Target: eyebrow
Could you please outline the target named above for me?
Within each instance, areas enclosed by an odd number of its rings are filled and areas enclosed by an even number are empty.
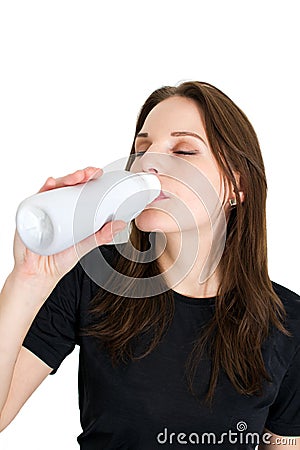
[[[201,136],[194,132],[186,131],[175,131],[170,133],[170,136],[176,137],[185,136],[191,136],[199,139],[200,140],[207,146],[206,142],[205,141]],[[137,138],[146,138],[150,135],[147,133],[138,133],[136,137]]]

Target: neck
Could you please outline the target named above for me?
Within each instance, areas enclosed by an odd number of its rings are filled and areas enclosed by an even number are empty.
[[[156,233],[155,246],[158,264],[168,287],[177,292],[183,295],[191,297],[211,297],[216,296],[220,282],[219,272],[215,262],[211,256],[212,242],[208,235],[202,232],[200,239],[198,230],[194,229],[177,233],[170,233],[164,234],[160,233]]]

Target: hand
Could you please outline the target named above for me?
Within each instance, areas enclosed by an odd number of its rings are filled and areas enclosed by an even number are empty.
[[[78,244],[54,255],[46,256],[41,256],[32,252],[24,245],[16,230],[14,242],[14,253],[15,263],[14,272],[19,276],[25,277],[29,279],[49,279],[49,282],[56,282],[72,268],[77,263],[78,259],[96,247],[112,241],[114,235],[126,227],[126,223],[119,220],[106,223],[100,230],[93,235],[83,240]],[[62,187],[84,183],[91,179],[100,177],[103,173],[103,170],[95,167],[87,167],[87,168],[59,178],[48,178],[39,191],[42,192]]]

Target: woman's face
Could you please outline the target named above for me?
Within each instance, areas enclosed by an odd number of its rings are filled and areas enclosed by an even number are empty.
[[[158,104],[148,115],[143,126],[135,140],[135,158],[130,170],[135,173],[140,172],[151,172],[157,175],[161,183],[162,191],[166,198],[158,198],[148,205],[140,215],[135,218],[135,224],[141,231],[160,231],[167,233],[189,230],[196,227],[200,229],[211,225],[211,213],[224,201],[224,184],[221,172],[212,153],[206,134],[204,124],[197,103],[190,99],[177,96],[166,99]]]

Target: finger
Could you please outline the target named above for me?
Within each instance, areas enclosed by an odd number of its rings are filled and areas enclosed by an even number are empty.
[[[54,178],[53,177],[49,177],[44,184],[40,189],[38,192],[42,192],[53,189],[56,187],[56,182]]]
[[[94,237],[96,242],[98,246],[112,241],[113,237],[121,231],[123,230],[127,227],[127,223],[121,220],[116,220],[107,223],[97,232],[95,233]]]
[[[76,245],[76,249],[77,257],[81,258],[83,256],[93,249],[99,246],[110,243],[113,239],[115,235],[126,228],[127,224],[126,222],[119,220],[113,221],[107,223],[97,232],[93,235],[85,239]]]
[[[103,173],[103,169],[94,167],[89,167],[84,170],[88,171],[86,173],[89,179],[96,179],[100,177]]]
[[[94,176],[98,176],[102,175],[102,169],[93,167],[87,167],[87,168],[79,170],[65,176],[57,178],[55,181],[56,181],[56,185],[57,187],[61,187],[71,185],[73,185],[86,182],[87,181],[92,177]]]
[[[91,179],[94,179],[99,177],[103,174],[103,170],[99,168],[93,167],[90,166],[84,169],[78,170],[72,173],[62,177],[57,178],[49,177],[39,191],[42,192],[53,189],[68,186],[70,186],[87,182]]]

